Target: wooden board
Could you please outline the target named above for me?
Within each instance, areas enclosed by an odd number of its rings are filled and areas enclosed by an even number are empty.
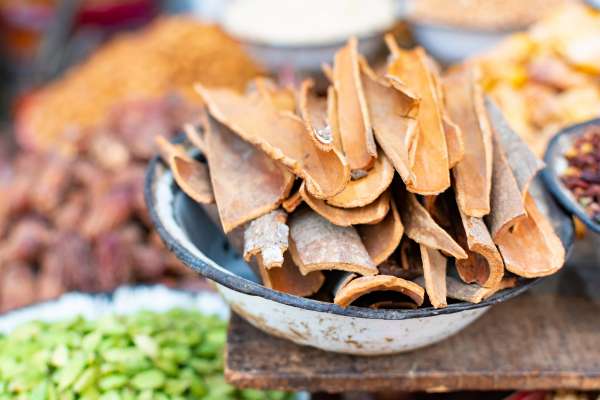
[[[546,278],[526,294],[494,307],[476,322],[458,334],[438,344],[408,353],[392,356],[360,357],[329,353],[271,337],[254,328],[236,316],[232,317],[228,339],[226,369],[226,378],[236,386],[245,387],[332,392],[355,391],[425,391],[434,392],[472,390],[549,389],[571,388],[585,390],[600,390],[600,266],[594,267],[567,267],[557,276]]]

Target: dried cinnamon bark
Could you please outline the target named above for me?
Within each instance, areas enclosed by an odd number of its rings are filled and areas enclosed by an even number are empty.
[[[358,233],[362,239],[364,245],[375,265],[379,265],[389,258],[399,245],[404,232],[404,228],[394,202],[392,200],[389,213],[384,220],[376,224],[368,225],[363,225],[357,226]]]
[[[514,287],[518,281],[513,277],[504,277],[496,286],[488,288],[483,287],[476,284],[468,284],[447,275],[446,279],[447,297],[457,300],[464,301],[476,304],[490,297],[501,290]],[[415,280],[416,283],[421,284],[425,281],[421,276]]]
[[[184,124],[183,128],[185,133],[188,140],[203,153],[206,154],[206,145],[203,137],[199,130],[191,124]],[[204,113],[207,111],[203,110],[202,112]]]
[[[456,123],[462,132],[464,143],[464,155],[453,169],[454,187],[458,206],[462,212],[468,216],[477,217],[482,217],[490,213],[490,199],[493,157],[492,150],[492,131],[485,111],[483,93],[478,81],[479,74],[477,69],[469,68],[462,68],[450,74],[445,77],[445,87],[448,100],[447,109],[449,117]]]
[[[494,287],[498,285],[504,274],[504,264],[501,256],[484,222],[479,218],[467,216],[459,210],[462,228],[458,227],[457,229],[462,231],[458,239],[462,246],[467,250],[468,258],[463,260],[456,260],[456,266],[458,273],[462,280],[468,283],[477,283],[485,287]]]
[[[340,208],[332,206],[323,201],[312,196],[306,189],[305,184],[300,187],[300,194],[305,202],[309,207],[335,225],[344,226],[348,226],[362,224],[374,224],[378,223],[384,219],[389,210],[390,204],[390,195],[388,190],[382,194],[373,202],[363,207],[353,208]]]
[[[244,232],[244,259],[248,262],[255,256],[260,256],[261,264],[264,268],[269,269],[283,266],[284,254],[288,247],[289,227],[285,224],[287,217],[286,213],[281,210],[275,210],[250,222]]]
[[[425,195],[437,194],[446,190],[450,184],[448,151],[442,118],[442,106],[438,94],[436,72],[430,67],[423,49],[419,48],[408,51],[399,49],[391,35],[386,35],[386,41],[392,52],[393,60],[388,66],[388,74],[397,78],[409,87],[412,92],[419,94],[421,101],[417,118],[419,130],[419,137],[415,144],[414,159],[411,169],[414,175],[414,182],[406,183],[409,191]]]
[[[363,62],[362,67],[364,88],[375,136],[379,144],[398,172],[405,183],[413,183],[415,179],[412,172],[412,164],[410,153],[415,148],[418,135],[417,121],[411,117],[416,115],[419,101],[405,92],[399,90],[393,86],[390,80],[380,79]]]
[[[448,148],[449,166],[451,168],[455,167],[463,158],[465,153],[465,146],[462,132],[459,126],[452,121],[446,114],[443,118],[444,130],[446,137],[447,144]]]
[[[187,155],[183,146],[170,144],[164,137],[158,136],[156,142],[160,150],[161,156],[165,162],[169,165],[175,180],[179,186],[186,194],[199,203],[205,204],[214,202],[214,196],[210,182],[209,171],[205,164],[195,160]]]
[[[289,224],[290,230],[290,252],[294,261],[304,275],[316,270],[340,270],[354,272],[363,275],[375,275],[378,271],[366,250],[355,228],[336,226],[309,209],[303,208],[295,212],[290,218]]]
[[[323,284],[325,279],[323,273],[319,271],[311,272],[305,275],[301,274],[298,268],[293,262],[289,253],[285,253],[282,266],[278,268],[268,268],[265,266],[261,256],[257,256],[258,269],[264,286],[282,292],[302,297],[310,296],[317,292]]]
[[[447,253],[458,259],[463,259],[467,258],[467,254],[453,238],[433,220],[431,216],[427,211],[418,201],[413,193],[405,192],[401,197],[401,203],[399,208],[402,222],[405,228],[406,235],[418,243],[425,245],[433,249],[438,249]]]
[[[528,146],[510,126],[504,117],[501,110],[488,96],[485,100],[485,104],[495,135],[503,150],[523,198],[526,196],[530,183],[537,173],[544,167],[544,163],[538,159]]]
[[[337,150],[325,151],[318,148],[308,134],[302,121],[289,113],[281,112],[266,99],[249,96],[243,96],[228,89],[209,89],[197,84],[196,88],[207,104],[211,114],[243,139],[262,150],[271,158],[282,163],[292,170],[295,174],[306,180],[308,189],[312,195],[321,198],[331,197],[342,191],[350,178],[350,170],[344,157]]]
[[[447,306],[446,272],[447,260],[438,250],[427,248],[429,247],[420,244],[420,248],[424,277],[425,289],[430,301],[434,308],[443,308]]]
[[[301,205],[303,201],[299,188],[297,190],[291,194],[282,202],[282,207],[286,212],[290,213],[294,212],[297,207]]]
[[[525,206],[527,213],[527,217],[518,222],[512,229],[503,232],[494,239],[504,260],[506,269],[517,275],[529,278],[545,276],[555,273],[563,266],[565,257],[565,250],[562,243],[544,214],[539,209],[530,193],[525,196]]]
[[[241,139],[226,127],[212,118],[208,118],[203,121],[204,125],[208,164],[211,172],[210,176],[222,226],[225,233],[229,233],[234,229],[278,207],[288,195],[293,184],[294,176],[276,162],[254,147]]]
[[[333,206],[343,208],[354,208],[367,206],[375,201],[390,185],[394,176],[394,168],[384,153],[379,151],[378,156],[372,168],[368,172],[366,176],[357,180],[353,180],[349,182],[342,192],[326,200],[327,203]]]
[[[343,150],[352,171],[363,170],[369,170],[377,156],[377,152],[361,80],[357,39],[352,37],[346,45],[336,53],[333,68],[333,80],[338,102],[338,118]]]
[[[355,278],[337,291],[334,299],[334,303],[342,307],[346,307],[350,305],[359,298],[367,294],[376,292],[389,291],[398,292],[407,296],[418,306],[422,305],[424,298],[424,291],[422,287],[415,283],[398,277],[384,275],[366,276]]]
[[[342,146],[340,128],[339,120],[338,115],[338,101],[336,92],[334,87],[330,85],[327,91],[327,115],[326,117],[327,123],[330,128],[331,135],[332,139],[332,147],[340,153],[343,153]]]
[[[253,80],[259,95],[270,101],[275,108],[281,111],[295,112],[296,106],[296,100],[293,89],[286,87],[278,87],[271,79],[260,77]]]
[[[494,136],[493,141],[493,168],[491,198],[491,212],[485,219],[490,229],[490,232],[494,240],[511,228],[521,220],[526,217],[526,213],[519,187],[498,140]]]
[[[334,135],[329,120],[329,109],[328,99],[319,98],[312,93],[315,82],[309,79],[302,82],[299,93],[299,111],[307,130],[314,141],[316,146],[325,151],[330,151],[334,149]]]

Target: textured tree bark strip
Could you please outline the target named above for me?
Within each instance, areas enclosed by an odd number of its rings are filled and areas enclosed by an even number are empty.
[[[398,211],[392,200],[390,210],[386,218],[377,224],[367,225],[358,225],[357,229],[368,252],[375,265],[379,265],[391,256],[400,244],[404,230]]]
[[[288,112],[282,112],[275,107],[270,100],[254,95],[244,96],[227,89],[209,89],[197,84],[196,88],[208,106],[210,113],[217,119],[246,141],[257,147],[273,159],[285,165],[298,176],[306,180],[308,189],[315,196],[319,198],[331,197],[342,191],[350,179],[350,171],[345,159],[337,150],[325,151],[318,148],[307,132],[301,119]]]
[[[240,138],[223,125],[212,118],[204,119],[206,144],[208,149],[207,157],[209,166],[212,185],[223,229],[226,233],[277,208],[290,192],[294,177],[277,162],[271,159],[255,147]]]
[[[434,308],[443,308],[447,306],[446,272],[447,264],[447,260],[437,249],[431,249],[424,245],[420,245],[420,249],[424,275],[425,289],[429,299]]]
[[[284,260],[284,254],[288,247],[289,227],[285,224],[287,217],[286,213],[281,210],[275,210],[250,222],[247,226],[244,232],[244,259],[248,262],[255,256],[260,256],[262,265],[268,269],[275,267],[282,267]]]
[[[357,273],[361,275],[375,275],[378,271],[354,228],[336,226],[308,208],[298,209],[289,219],[290,233],[290,251],[294,261],[304,275],[316,270],[340,270]]]
[[[301,274],[298,268],[293,262],[289,253],[285,253],[283,265],[279,268],[267,268],[264,264],[260,255],[257,258],[259,272],[264,286],[274,290],[302,297],[307,297],[312,295],[318,291],[323,284],[325,279],[323,273],[319,271],[315,271],[305,275]]]
[[[337,292],[334,301],[334,303],[342,307],[346,307],[350,305],[359,298],[369,293],[385,291],[391,291],[401,293],[407,296],[415,302],[419,306],[423,303],[424,297],[424,291],[422,287],[415,283],[398,277],[383,275],[369,276],[356,278],[348,283]]]

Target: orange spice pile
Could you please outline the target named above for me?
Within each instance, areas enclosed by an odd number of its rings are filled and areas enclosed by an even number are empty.
[[[223,86],[239,89],[245,88],[246,81],[260,73],[260,68],[250,60],[237,43],[214,25],[203,24],[187,17],[166,17],[159,19],[141,32],[121,35],[104,46],[83,64],[70,70],[63,78],[42,89],[25,108],[19,118],[18,128],[21,142],[34,149],[48,149],[56,145],[60,139],[76,130],[84,130],[99,124],[117,103],[134,99],[158,98],[171,93],[181,94],[189,100],[192,83],[199,82],[211,86]]]
[[[562,127],[600,116],[600,13],[582,5],[572,5],[562,8],[534,25],[526,32],[513,35],[488,53],[475,58],[475,62],[480,62],[484,76],[485,89],[498,102],[511,125],[522,136],[538,155],[543,154],[549,138]]]

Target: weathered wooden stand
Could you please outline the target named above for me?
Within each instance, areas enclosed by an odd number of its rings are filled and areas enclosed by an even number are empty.
[[[226,378],[236,386],[245,387],[322,392],[367,391],[428,391],[432,392],[476,390],[551,389],[572,388],[582,390],[600,390],[600,266],[585,267],[567,267],[558,275],[545,279],[526,294],[494,307],[480,319],[455,336],[438,344],[413,352],[391,356],[359,357],[329,353],[272,337],[256,329],[237,316],[232,317],[228,339],[226,370]]]

